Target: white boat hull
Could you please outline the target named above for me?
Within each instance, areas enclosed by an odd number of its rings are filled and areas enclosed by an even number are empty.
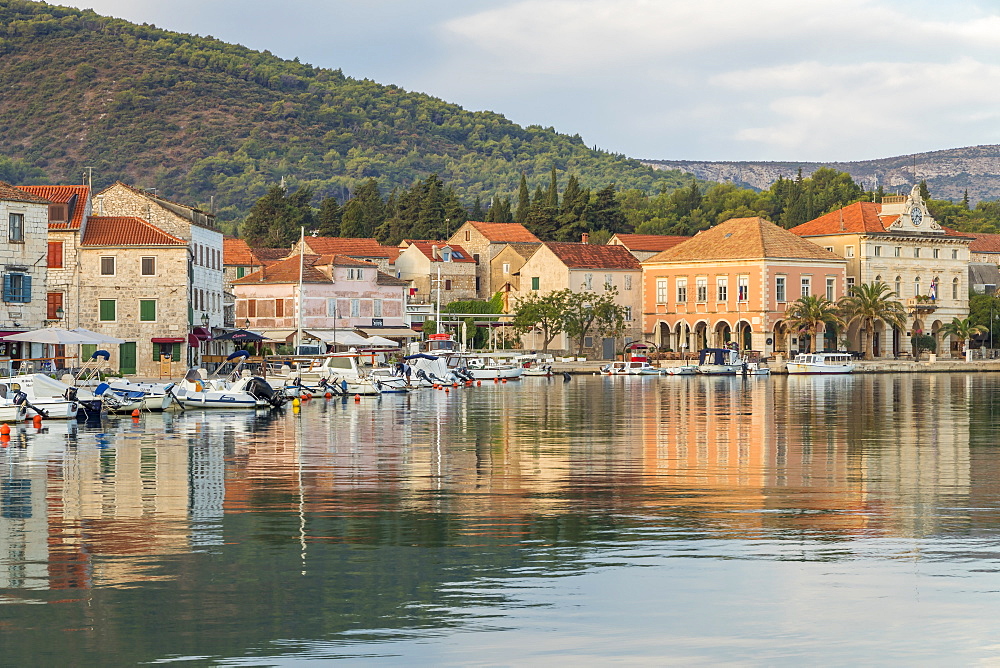
[[[854,365],[849,364],[845,365],[836,365],[804,364],[789,362],[786,366],[787,373],[796,375],[801,374],[823,375],[832,374],[845,374],[852,373],[855,369]]]
[[[686,366],[668,367],[664,370],[664,374],[673,376],[682,375],[696,375],[698,372],[698,367],[693,365],[684,365]]]
[[[27,408],[23,405],[5,405],[0,407],[0,422],[20,422],[26,419],[27,413]]]
[[[44,419],[76,419],[78,414],[79,407],[76,401],[42,401],[29,402],[34,406],[46,413]],[[27,414],[27,418],[32,418],[38,413],[34,410],[28,407]]]
[[[742,371],[742,364],[734,365],[723,365],[707,364],[698,366],[698,373],[705,375],[736,375]]]

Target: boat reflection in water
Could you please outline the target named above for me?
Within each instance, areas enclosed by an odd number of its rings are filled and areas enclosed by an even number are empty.
[[[986,376],[914,375],[891,376],[801,376],[760,381],[730,376],[696,376],[681,382],[583,377],[384,396],[373,401],[312,400],[299,411],[254,412],[198,411],[107,420],[95,426],[48,422],[46,434],[19,426],[1,453],[0,584],[5,614],[0,636],[9,663],[30,663],[44,646],[48,664],[131,663],[192,657],[211,662],[280,663],[298,658],[406,656],[416,662],[528,662],[549,655],[654,661],[684,655],[701,661],[774,658],[764,649],[793,644],[796,658],[832,654],[838,662],[858,659],[859,646],[875,653],[928,640],[914,615],[951,630],[973,625],[980,633],[942,635],[977,655],[997,607],[984,598],[994,585],[976,570],[993,557],[977,557],[969,538],[995,541],[998,498],[991,397],[1000,385]],[[920,582],[920,600],[913,600],[915,566],[899,564],[901,557],[936,573],[960,575],[967,602],[952,595],[947,578]],[[840,642],[847,630],[861,637],[869,627],[882,633],[860,645]],[[611,652],[601,639],[610,633],[635,643]],[[944,645],[926,646],[918,658],[943,658]],[[809,612],[788,618],[793,601]],[[861,608],[848,592],[870,594]],[[661,605],[665,591],[677,605]]]

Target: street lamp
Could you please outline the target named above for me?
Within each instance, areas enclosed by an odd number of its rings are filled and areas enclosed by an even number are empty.
[[[205,328],[209,327],[210,319],[208,313],[203,313],[201,317],[202,326]]]
[[[64,309],[60,306],[55,311],[55,313],[57,320],[62,321],[64,317],[65,313]]]
[[[244,325],[244,329],[249,329],[251,325],[250,319],[248,318],[246,318]]]

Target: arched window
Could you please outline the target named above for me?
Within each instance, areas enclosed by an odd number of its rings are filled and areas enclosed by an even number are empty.
[[[902,298],[902,292],[901,294],[902,285],[900,276],[895,276],[895,297],[898,299]]]
[[[958,277],[954,277],[952,285],[952,300],[958,300],[959,298],[960,279]]]
[[[921,280],[918,275],[914,280],[914,297],[921,295],[920,289],[921,291]]]

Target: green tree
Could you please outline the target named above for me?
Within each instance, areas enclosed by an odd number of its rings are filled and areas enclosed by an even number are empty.
[[[841,318],[848,326],[854,323],[859,323],[863,355],[867,359],[871,359],[872,342],[876,322],[881,321],[892,327],[904,327],[906,315],[903,305],[895,299],[896,295],[886,283],[880,281],[852,286],[848,294],[838,302],[841,312]]]
[[[485,221],[487,214],[483,207],[481,195],[476,195],[473,206],[469,213],[470,220],[477,221]]]
[[[814,353],[816,336],[821,327],[838,329],[844,325],[839,315],[837,305],[822,296],[809,295],[801,297],[787,306],[785,314],[786,324],[792,329],[798,331],[800,335],[805,335],[809,337],[809,349],[805,352]]]
[[[317,226],[317,231],[320,236],[336,237],[340,235],[341,225],[341,216],[342,210],[336,198],[332,197],[327,197],[321,201],[318,215],[316,220]]]
[[[374,236],[376,228],[384,222],[385,208],[377,183],[374,179],[369,179],[354,191],[353,197],[343,206],[341,218],[341,229],[340,236],[351,238],[365,238]]]
[[[541,333],[543,345],[541,350],[546,353],[550,344],[563,330],[564,317],[568,301],[574,293],[567,289],[541,295],[536,292],[532,292],[517,301],[512,322],[515,331],[522,335],[537,328]]]
[[[615,184],[611,184],[596,192],[594,200],[587,214],[587,219],[593,229],[603,229],[612,233],[625,232],[626,219],[615,196]]]
[[[990,341],[991,347],[1000,341],[1000,297],[995,294],[972,294],[969,299],[969,317],[972,323],[986,327],[990,334]]]
[[[563,331],[577,342],[577,356],[582,356],[585,340],[592,332],[605,336],[618,336],[625,326],[626,308],[616,303],[617,289],[612,287],[599,295],[593,292],[574,292],[566,290],[569,294],[565,297],[562,323]]]
[[[961,351],[963,354],[967,348],[969,340],[975,335],[988,333],[989,330],[985,326],[973,324],[970,318],[961,319],[956,317],[949,323],[947,323],[941,327],[940,333],[944,335],[949,335],[961,341],[962,342]]]
[[[301,188],[290,194],[283,186],[275,185],[270,188],[265,195],[254,204],[241,228],[242,235],[251,246],[272,247],[289,247],[299,238],[300,227],[305,226],[307,230],[314,227],[315,214],[310,204],[312,193],[311,188]]]
[[[531,203],[526,177],[522,172],[518,189],[517,202],[517,206],[515,214],[515,222],[524,225],[527,219],[529,210]]]

